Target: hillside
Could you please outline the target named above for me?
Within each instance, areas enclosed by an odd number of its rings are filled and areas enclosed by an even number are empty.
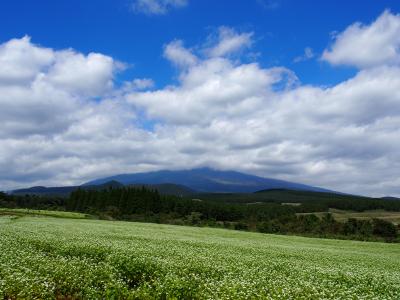
[[[75,299],[79,298],[90,299],[248,299],[377,299],[400,299],[400,245],[349,241],[328,240],[297,237],[260,234],[218,229],[151,224],[72,219],[25,217],[0,217],[0,263],[1,267],[0,299]]]

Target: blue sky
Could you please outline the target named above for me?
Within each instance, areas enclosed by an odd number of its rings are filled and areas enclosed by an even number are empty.
[[[356,22],[371,23],[385,8],[400,12],[400,2],[383,0],[323,1],[304,0],[300,1],[280,0],[240,0],[234,1],[192,0],[184,7],[170,10],[166,15],[149,15],[134,12],[132,8],[133,0],[99,1],[80,0],[62,1],[45,0],[41,1],[3,1],[0,5],[0,40],[6,41],[12,38],[30,35],[35,43],[58,49],[73,48],[84,53],[94,51],[106,54],[131,65],[130,69],[120,75],[123,79],[137,76],[154,78],[157,85],[169,84],[174,78],[174,70],[162,55],[162,46],[176,38],[184,40],[189,46],[201,43],[210,33],[221,25],[233,27],[245,31],[253,31],[256,35],[254,51],[259,53],[258,62],[266,67],[281,65],[287,66],[294,70],[301,81],[305,83],[328,85],[338,82],[354,74],[353,68],[332,68],[327,64],[314,59],[306,62],[294,63],[294,58],[303,54],[305,47],[311,47],[318,57],[331,41],[331,32],[344,30],[349,24]]]
[[[350,193],[380,196],[387,195],[400,195],[400,71],[400,2],[387,0],[373,1],[249,0],[223,1],[193,0],[41,1],[13,0],[0,3],[0,154],[0,190],[37,185],[60,185],[77,184],[108,175],[166,169],[181,169],[208,167],[227,170],[232,169],[262,176],[298,182]]]

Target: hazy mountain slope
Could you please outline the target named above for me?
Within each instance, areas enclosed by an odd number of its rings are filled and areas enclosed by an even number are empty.
[[[244,193],[249,193],[265,189],[285,189],[329,192],[329,190],[297,183],[274,179],[255,176],[234,171],[220,171],[207,168],[200,168],[199,169],[172,171],[165,170],[152,172],[128,174],[122,174],[104,178],[97,179],[89,182],[83,185],[97,185],[111,180],[115,180],[124,184],[158,184],[169,183],[183,185],[199,192],[221,192]]]
[[[76,186],[54,187],[46,187],[40,186],[32,187],[24,189],[20,189],[12,191],[12,194],[17,195],[23,195],[30,194],[28,195],[49,196],[55,196],[66,197],[72,192],[79,188],[90,189],[102,189],[110,187],[114,187],[115,188],[124,186],[120,183],[112,180],[99,185],[88,185],[83,187],[81,186]]]
[[[48,187],[38,186],[24,189],[20,189],[12,191],[12,194],[17,195],[23,195],[30,194],[28,195],[48,196],[52,196],[67,197],[72,192],[79,188],[84,189],[94,189],[99,190],[110,187],[116,188],[125,186],[123,184],[115,180],[111,180],[101,184],[97,185],[72,186],[58,187]],[[136,184],[130,185],[137,187],[146,186],[147,188],[154,189],[158,190],[160,194],[169,195],[185,196],[190,195],[196,193],[196,191],[182,185],[171,184],[165,183],[167,184]]]
[[[28,188],[13,190],[12,193],[14,195],[29,195],[48,196],[56,196],[65,197],[69,195],[72,192],[79,188],[79,186],[53,187],[36,186]]]
[[[130,184],[129,186],[137,187],[144,186],[147,188],[157,190],[160,194],[167,195],[185,196],[192,195],[197,193],[196,191],[185,186],[177,184],[166,183],[158,184],[142,184],[138,183],[140,184]]]

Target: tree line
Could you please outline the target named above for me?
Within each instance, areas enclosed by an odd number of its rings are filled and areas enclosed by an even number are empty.
[[[114,188],[110,187],[100,190],[78,189],[70,194],[68,198],[54,197],[43,197],[32,195],[19,196],[0,193],[0,207],[63,210],[74,211],[92,214],[107,219],[127,220],[173,224],[203,226],[221,227],[240,230],[249,230],[267,233],[292,234],[323,237],[368,240],[399,241],[399,228],[389,222],[377,219],[369,220],[350,219],[344,223],[336,221],[328,212],[320,218],[313,214],[296,215],[300,212],[326,211],[330,204],[337,208],[358,210],[362,207],[371,208],[371,202],[356,204],[352,202],[345,204],[343,199],[336,199],[322,200],[322,207],[316,200],[306,201],[297,206],[287,205],[274,201],[247,203],[241,202],[235,203],[217,200],[208,197],[204,200],[165,195],[160,195],[159,191],[141,187],[122,187]],[[386,201],[391,208],[392,201]]]

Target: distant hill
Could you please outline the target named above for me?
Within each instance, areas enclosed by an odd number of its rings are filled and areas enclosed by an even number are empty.
[[[312,186],[275,179],[265,178],[233,171],[221,171],[208,168],[197,168],[199,169],[173,171],[167,170],[143,173],[123,174],[98,179],[85,183],[84,186],[101,184],[111,180],[115,180],[126,185],[137,184],[148,184],[150,185],[167,183],[186,186],[191,189],[199,192],[216,193],[250,193],[265,189],[276,189],[299,190],[321,192],[333,192],[326,189]]]
[[[374,198],[356,195],[347,194],[335,192],[308,191],[300,190],[275,189],[270,189],[268,190],[264,190],[258,191],[254,193],[259,197],[263,197],[273,199],[279,199],[283,201],[292,202],[297,202],[295,201],[301,202],[313,200],[317,201],[320,200],[357,200],[374,199]]]
[[[71,193],[79,188],[90,189],[94,189],[98,190],[103,189],[110,187],[114,187],[115,188],[124,186],[120,183],[112,180],[102,184],[98,185],[89,185],[84,187],[80,186],[76,186],[54,187],[49,187],[37,186],[24,189],[20,189],[12,191],[12,194],[17,195],[23,195],[30,194],[28,195],[48,196],[52,196],[67,197]]]
[[[53,187],[36,186],[28,188],[13,190],[10,194],[17,195],[29,195],[48,196],[53,196],[66,197],[72,192],[78,189],[80,187],[78,186]]]
[[[381,197],[381,199],[388,200],[400,200],[400,198],[396,197],[388,196],[384,196],[386,197]]]
[[[344,200],[360,200],[373,199],[373,198],[330,192],[311,191],[283,189],[267,189],[254,192],[255,193],[205,193],[194,195],[192,196],[204,200],[209,200],[228,203],[260,203],[267,202],[290,203],[315,201]]]

